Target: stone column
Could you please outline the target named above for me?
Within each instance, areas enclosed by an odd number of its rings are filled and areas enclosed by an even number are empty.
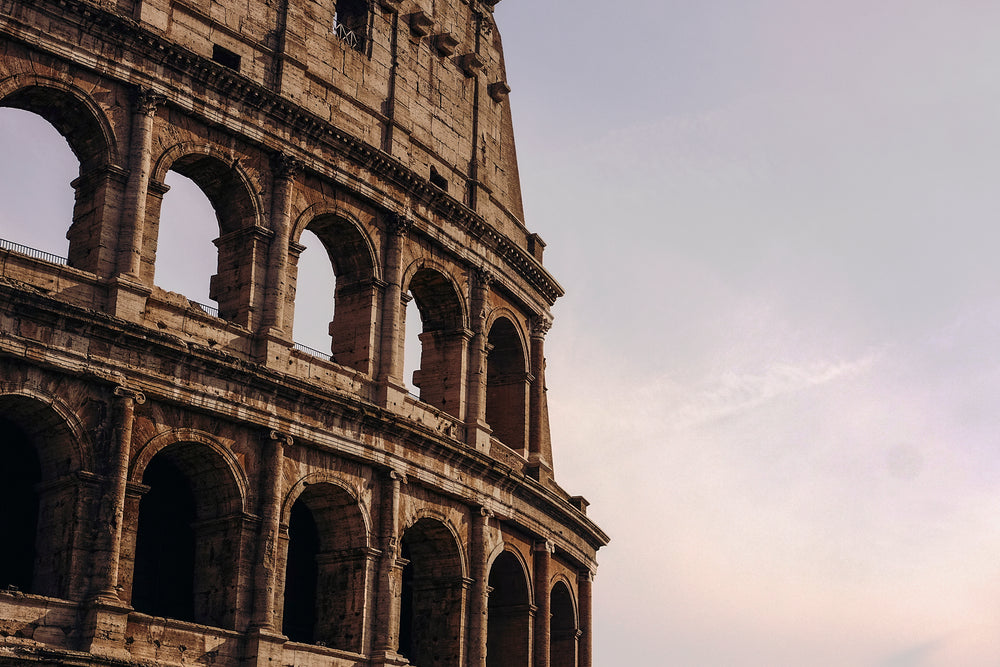
[[[470,604],[470,631],[468,641],[469,667],[486,667],[486,657],[488,622],[488,567],[489,546],[487,538],[488,524],[493,514],[488,508],[473,509],[471,517],[471,560],[472,590]]]
[[[469,353],[469,376],[467,394],[466,443],[485,453],[489,451],[491,431],[486,421],[487,357],[488,332],[486,330],[486,310],[489,287],[494,277],[483,268],[472,272],[470,280],[472,284],[471,292],[472,336]]]
[[[581,569],[578,575],[579,615],[579,626],[581,633],[579,644],[579,658],[578,667],[592,667],[592,591],[593,573],[588,569]]]
[[[127,275],[137,281],[141,273],[141,267],[147,190],[149,186],[151,163],[151,147],[153,120],[157,108],[165,102],[165,98],[149,89],[138,90],[133,111],[129,159],[129,173],[124,196],[124,203],[122,213],[118,266],[118,273]]]
[[[277,551],[282,493],[282,473],[284,448],[292,445],[292,437],[273,430],[268,432],[265,440],[260,485],[261,519],[260,533],[258,537],[257,554],[254,571],[254,595],[251,628],[273,632],[281,630],[274,627],[275,593],[277,586]]]
[[[550,540],[538,540],[534,546],[534,589],[537,612],[535,617],[534,640],[534,660],[533,667],[549,667],[550,661],[551,626],[551,610],[550,585],[551,556],[554,546]]]
[[[273,189],[271,215],[271,228],[274,234],[268,256],[269,276],[265,301],[264,328],[269,334],[284,338],[290,338],[291,332],[285,330],[285,315],[288,286],[287,272],[290,236],[292,231],[291,209],[294,179],[304,168],[302,161],[285,154],[278,154],[274,160],[273,169]]]
[[[372,644],[375,655],[384,659],[394,657],[398,648],[400,592],[402,561],[399,552],[398,518],[400,502],[401,485],[405,480],[405,475],[390,469],[383,487],[380,516],[381,544],[382,553],[379,561],[378,578],[376,585],[375,636]]]
[[[531,323],[531,373],[532,377],[529,400],[530,415],[529,432],[529,467],[537,479],[552,477],[552,462],[551,441],[548,425],[545,378],[544,338],[551,326],[551,320],[545,317],[534,317]]]
[[[118,577],[122,538],[126,489],[131,450],[131,441],[134,418],[134,406],[145,402],[145,397],[141,392],[129,389],[123,386],[117,386],[114,390],[117,422],[115,426],[111,455],[113,462],[113,468],[108,498],[111,514],[109,522],[108,551],[99,575],[97,601],[106,604],[117,604],[121,602],[118,590]]]
[[[400,324],[403,299],[401,287],[403,270],[402,261],[402,253],[403,241],[412,225],[411,221],[397,214],[388,214],[386,218],[385,287],[382,308],[382,323],[380,341],[379,388],[381,403],[387,407],[395,400],[401,401],[406,392],[402,379],[401,332]]]

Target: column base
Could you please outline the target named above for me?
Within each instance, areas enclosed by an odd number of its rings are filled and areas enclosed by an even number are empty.
[[[407,658],[393,651],[380,651],[372,654],[370,662],[372,667],[390,667],[406,665],[410,664]]]
[[[270,667],[283,664],[282,659],[283,647],[288,638],[267,628],[256,628],[249,631],[247,635],[244,664],[260,667]]]
[[[151,288],[139,282],[136,277],[128,275],[119,275],[110,280],[107,299],[106,310],[109,314],[119,318],[137,322],[142,319],[147,299],[152,292]]]
[[[128,605],[120,601],[116,596],[110,597],[102,593],[88,604],[82,626],[81,649],[95,656],[115,660],[131,660],[132,656],[127,648],[126,639],[128,615],[133,609]]]

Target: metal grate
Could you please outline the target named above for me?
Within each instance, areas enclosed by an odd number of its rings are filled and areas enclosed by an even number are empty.
[[[0,248],[36,259],[60,265],[68,265],[68,261],[66,258],[10,241],[4,239],[0,239]]]

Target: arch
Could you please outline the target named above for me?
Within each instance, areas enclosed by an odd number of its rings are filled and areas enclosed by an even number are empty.
[[[451,272],[441,264],[429,258],[416,259],[403,270],[402,291],[412,293],[420,311],[425,331],[434,330],[446,331],[467,328],[468,318],[468,309],[457,281]]]
[[[411,663],[427,667],[442,667],[459,664],[462,656],[461,643],[465,603],[466,580],[461,545],[452,526],[446,521],[426,515],[414,522],[404,531],[400,542],[402,566],[399,629],[399,653],[407,657]]]
[[[301,480],[286,499],[283,515],[288,532],[285,560],[285,574],[283,592],[282,631],[290,640],[311,643],[321,642],[327,646],[359,653],[362,649],[369,568],[369,537],[367,519],[354,494],[337,480],[317,480],[328,475],[311,475],[312,482]]]
[[[78,421],[60,413],[66,407],[50,397],[45,400],[24,390],[0,394],[0,465],[5,473],[5,480],[0,489],[0,504],[6,515],[5,541],[0,558],[0,587],[13,585],[22,591],[56,597],[69,597],[74,585],[72,564],[77,532],[76,506],[82,502],[80,480],[70,475],[82,469],[81,441]]]
[[[419,369],[413,372],[412,384],[419,389],[420,400],[436,407],[459,419],[463,418],[466,384],[465,379],[468,345],[472,333],[467,329],[467,307],[455,280],[449,273],[429,260],[421,259],[411,264],[404,273],[404,291],[412,295],[422,322],[422,330],[419,336],[421,347]]]
[[[298,217],[294,225],[293,241],[298,241],[306,230],[313,232],[322,245],[335,277],[333,300],[333,317],[326,328],[331,340],[330,346],[331,360],[367,374],[373,373],[374,349],[376,337],[375,325],[379,293],[377,287],[380,271],[374,246],[370,237],[358,220],[337,204],[322,203],[311,206]],[[288,280],[290,285],[297,285],[298,254],[304,247],[292,243]],[[331,309],[330,301],[320,305],[319,311],[329,313]],[[295,306],[299,315],[304,304],[296,301]]]
[[[337,241],[342,240],[346,243],[347,252],[337,252],[337,260],[331,255],[331,260],[338,275],[365,277],[381,280],[382,268],[377,260],[378,254],[371,238],[358,218],[338,201],[332,202],[325,201],[310,205],[298,215],[293,225],[291,240],[296,243],[306,229],[323,229],[332,225],[331,244],[327,246],[330,252],[330,246],[341,247]],[[340,259],[339,255],[344,255],[347,259]],[[316,233],[323,240],[323,235]]]
[[[218,303],[219,317],[247,328],[253,327],[253,314],[262,308],[263,290],[257,288],[255,277],[263,269],[266,258],[266,237],[262,223],[262,206],[259,195],[260,189],[238,159],[212,145],[183,141],[168,148],[157,159],[153,167],[144,220],[141,277],[147,283],[154,283],[162,201],[168,189],[164,184],[167,172],[172,170],[194,182],[208,199],[214,211],[219,234],[213,243],[218,247],[217,273],[210,278],[209,297]]]
[[[59,397],[34,387],[17,386],[10,383],[1,383],[0,388],[0,412],[14,411],[19,415],[16,421],[31,434],[35,434],[54,451],[43,458],[43,475],[52,481],[77,470],[94,471],[93,446],[87,430],[76,413]]]
[[[573,596],[571,584],[562,576],[557,576],[555,581],[550,590],[550,611],[551,615],[550,630],[550,667],[577,667],[579,627],[576,603]]]
[[[493,317],[488,329],[486,400],[486,421],[491,426],[494,436],[510,448],[525,455],[527,451],[530,374],[523,333],[507,313]]]
[[[191,428],[178,428],[161,432],[150,438],[134,457],[129,469],[129,482],[140,483],[150,461],[165,448],[178,443],[202,444],[216,457],[215,474],[217,478],[225,480],[227,472],[235,485],[231,495],[223,499],[225,512],[244,512],[253,502],[250,484],[241,463],[231,450],[220,443],[208,433]]]
[[[104,112],[88,93],[67,81],[35,74],[15,74],[0,81],[0,106],[19,109],[38,115],[51,125],[67,142],[79,165],[79,177],[70,182],[76,195],[71,214],[67,211],[66,236],[70,242],[68,251],[55,249],[59,255],[65,254],[70,266],[102,275],[110,275],[114,269],[114,252],[117,246],[117,214],[122,183],[118,145],[111,123]]]
[[[33,74],[18,73],[0,80],[0,105],[20,109],[38,114],[55,127],[67,140],[71,149],[81,164],[81,173],[96,167],[121,164],[116,138],[112,126],[104,112],[87,93],[69,81]]]
[[[488,577],[489,589],[487,627],[487,667],[525,667],[530,664],[532,607],[530,597],[531,585],[527,566],[520,553],[512,549],[504,549],[491,564]]]
[[[146,491],[138,505],[138,521],[129,541],[134,545],[134,568],[132,572],[131,603],[137,611],[231,629],[235,627],[241,565],[247,558],[244,552],[243,499],[239,478],[221,447],[204,436],[180,437],[176,431],[143,448],[132,473],[141,475]]]

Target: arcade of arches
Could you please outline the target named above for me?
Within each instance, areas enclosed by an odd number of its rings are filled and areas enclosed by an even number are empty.
[[[7,522],[0,557],[0,664],[329,665],[336,667],[591,667],[591,584],[597,553],[609,539],[586,515],[587,501],[564,491],[554,479],[545,379],[545,340],[560,287],[542,265],[542,241],[524,227],[493,2],[438,1],[430,14],[399,0],[306,3],[302,0],[12,0],[0,8],[0,110],[33,113],[66,140],[65,156],[79,168],[61,220],[17,219],[0,240],[0,460],[7,474],[0,495]],[[173,173],[203,194],[211,213],[189,221],[170,214],[183,199]],[[307,239],[334,279],[330,288],[309,300],[310,273],[301,261]],[[33,224],[66,239],[66,245],[36,248],[17,232]],[[198,293],[178,293],[170,272],[201,276]],[[186,249],[188,223],[205,232],[204,255]],[[294,330],[326,331],[317,350],[294,341]],[[419,339],[419,350],[406,360],[406,330]]]

